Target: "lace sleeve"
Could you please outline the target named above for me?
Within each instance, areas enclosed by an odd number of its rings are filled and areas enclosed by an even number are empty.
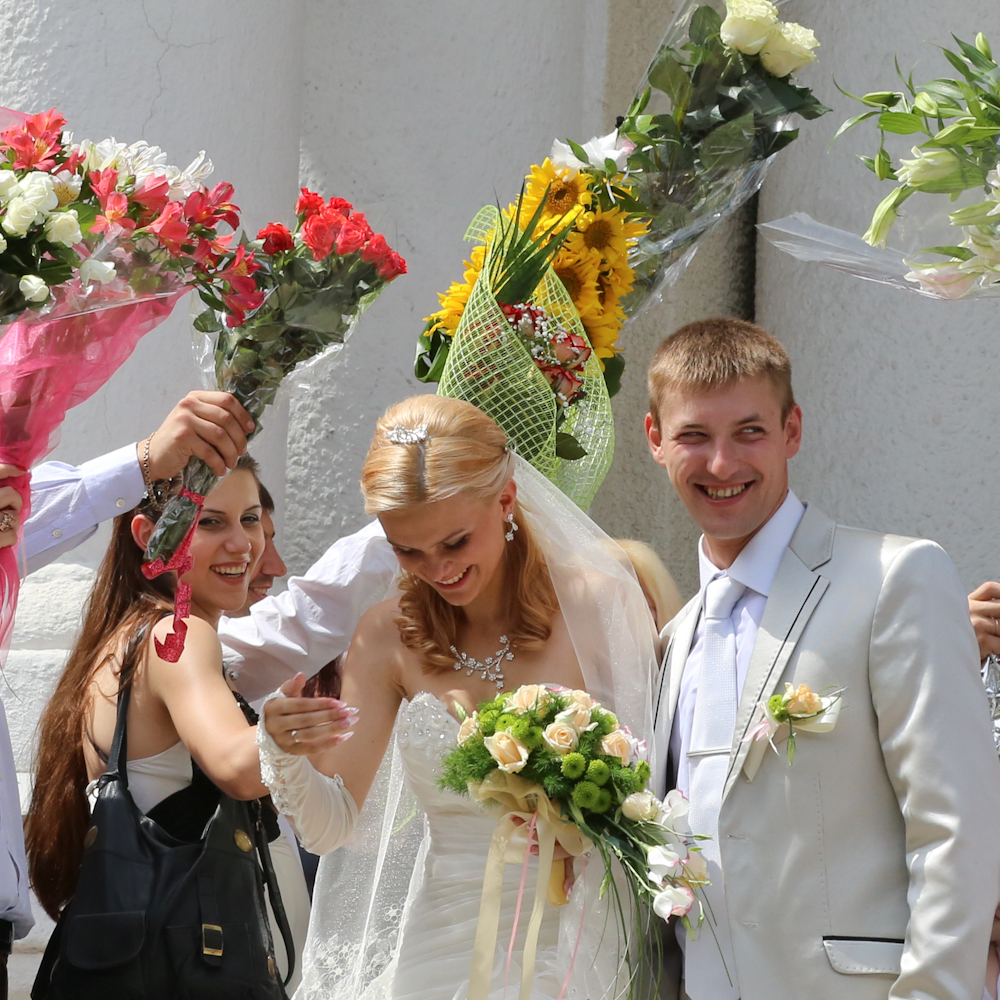
[[[303,846],[313,854],[326,854],[343,845],[352,835],[358,814],[356,802],[339,775],[330,778],[317,770],[306,757],[284,753],[274,741],[261,720],[256,733],[262,781],[269,789],[275,808],[289,820]],[[265,700],[278,696],[277,691]]]

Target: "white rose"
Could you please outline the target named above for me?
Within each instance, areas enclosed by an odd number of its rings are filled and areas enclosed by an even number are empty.
[[[597,726],[596,722],[591,721],[592,713],[590,709],[578,704],[572,704],[556,715],[555,721],[570,725],[579,733],[592,731]]]
[[[7,241],[0,232],[0,255],[6,250],[7,246]]]
[[[0,168],[0,202],[8,200],[16,193],[19,188],[19,183],[16,175],[13,170]]]
[[[780,23],[777,29],[770,34],[760,52],[760,59],[765,69],[777,77],[785,77],[813,61],[817,58],[813,51],[819,44],[813,31],[793,22]]]
[[[48,217],[45,227],[45,232],[48,239],[53,242],[62,244],[71,247],[83,241],[83,235],[79,223],[79,218],[75,209],[54,213]]]
[[[96,260],[89,258],[81,263],[78,273],[83,284],[87,285],[93,282],[105,284],[113,280],[116,274],[113,262]]]
[[[37,303],[44,302],[49,296],[49,290],[47,285],[43,279],[36,275],[26,275],[19,280],[19,289],[26,300],[33,303]]]
[[[695,902],[694,894],[688,889],[682,886],[667,886],[654,899],[653,908],[655,913],[660,917],[665,920],[672,916],[684,916],[689,913]]]
[[[550,749],[560,754],[566,754],[576,749],[579,739],[577,730],[571,725],[564,722],[556,721],[547,726],[543,733],[543,740]]]
[[[33,205],[40,214],[47,214],[57,208],[59,203],[55,190],[55,183],[50,174],[40,171],[34,171],[20,181],[20,196]]]
[[[15,236],[24,236],[34,223],[38,213],[34,205],[19,195],[9,202],[2,223],[2,228],[9,234]]]
[[[509,773],[516,773],[522,770],[526,764],[530,753],[523,743],[506,731],[500,731],[484,739],[484,744],[491,755],[498,765],[499,769]]]
[[[669,792],[663,801],[660,812],[657,817],[658,823],[678,833],[686,833],[688,829],[688,816],[690,809],[690,804],[681,791],[674,789]]]
[[[955,260],[942,263],[925,265],[911,264],[912,270],[905,275],[906,280],[919,284],[921,288],[942,299],[959,299],[969,292],[978,278],[978,274],[974,272],[970,273],[962,269],[961,262]]]
[[[622,803],[621,809],[623,814],[628,818],[635,821],[655,821],[662,808],[662,804],[649,790],[629,794]]]
[[[725,45],[749,55],[758,53],[778,23],[778,13],[776,7],[766,0],[727,0],[727,16],[721,26],[721,39]]]

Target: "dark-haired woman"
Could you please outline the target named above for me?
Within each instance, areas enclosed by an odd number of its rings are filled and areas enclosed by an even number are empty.
[[[116,521],[112,541],[100,569],[85,613],[83,626],[52,697],[41,718],[35,785],[25,831],[31,881],[39,901],[50,915],[56,917],[73,895],[89,819],[88,785],[103,774],[114,731],[118,689],[129,682],[133,688],[128,715],[129,785],[138,807],[168,827],[186,819],[169,812],[171,797],[192,785],[192,760],[219,790],[237,799],[250,800],[268,795],[261,781],[254,731],[224,679],[220,644],[214,628],[222,615],[245,604],[248,585],[264,547],[259,490],[252,463],[245,459],[208,494],[190,547],[195,566],[183,578],[192,586],[191,613],[184,651],[176,664],[159,658],[153,639],[163,640],[170,629],[175,581],[172,574],[147,581],[141,571],[142,552],[162,509],[150,500]],[[145,632],[144,645],[127,677],[122,673],[123,657],[130,640]],[[305,898],[304,887],[283,892],[291,900]],[[280,966],[284,966],[279,934],[274,933]],[[206,817],[187,817],[194,829]]]

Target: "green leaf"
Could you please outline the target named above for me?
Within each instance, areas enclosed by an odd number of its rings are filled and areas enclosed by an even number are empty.
[[[863,121],[880,113],[877,111],[869,111],[854,116],[843,122],[834,135],[831,143],[848,130]]]
[[[674,56],[672,50],[666,48],[650,69],[648,76],[649,83],[668,96],[674,108],[686,109],[692,92],[692,81],[687,71]]]
[[[198,315],[193,322],[193,326],[200,332],[208,334],[221,332],[223,326],[219,321],[215,312],[213,309],[208,309]]]
[[[585,164],[589,162],[588,157],[582,146],[570,139],[566,139],[567,143],[570,147],[574,155],[579,160]]]
[[[956,69],[969,81],[974,83],[974,75],[967,64],[958,56],[949,50],[942,48],[942,52],[955,69]]]
[[[450,350],[451,338],[443,334],[439,329],[430,334],[425,331],[418,339],[414,368],[415,375],[420,381],[436,383],[440,381]]]
[[[914,96],[913,106],[917,112],[933,117],[937,117],[939,113],[939,103],[928,93],[922,92]]]
[[[962,260],[968,260],[975,256],[972,251],[966,248],[954,246],[937,246],[926,248],[920,252],[926,253],[934,253]]]
[[[896,175],[892,167],[891,159],[884,148],[879,150],[874,162],[874,171],[879,180],[896,179]]]
[[[986,71],[996,68],[996,64],[975,46],[965,42],[953,35],[952,36],[966,58],[976,69]]]
[[[739,166],[749,158],[750,149],[754,136],[754,115],[750,113],[740,118],[724,123],[707,135],[702,142],[699,151],[700,158],[705,167],[709,170]]]
[[[703,5],[696,10],[691,20],[690,33],[691,42],[699,46],[706,46],[715,38],[719,37],[723,18],[711,6]]]
[[[1000,134],[1000,127],[993,128],[956,123],[946,127],[934,135],[931,140],[923,144],[921,148],[943,148],[953,146],[963,146]]]
[[[603,359],[604,365],[604,370],[603,374],[609,397],[615,396],[620,390],[625,367],[625,359],[623,354],[617,354],[610,358]]]
[[[556,437],[555,453],[558,458],[574,461],[586,457],[587,452],[573,435],[563,432],[557,432]]]
[[[938,98],[952,105],[960,104],[965,99],[965,95],[960,85],[949,79],[942,78],[933,80],[923,85],[923,90]]]
[[[886,111],[879,116],[878,126],[880,130],[896,134],[904,135],[927,131],[922,118],[916,114]]]
[[[876,172],[875,161],[872,157],[861,155],[858,157],[865,166],[874,173]]]

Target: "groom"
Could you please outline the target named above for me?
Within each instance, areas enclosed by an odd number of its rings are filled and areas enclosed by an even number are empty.
[[[706,891],[714,917],[692,941],[679,929],[684,955],[684,992],[694,1000],[980,1000],[992,920],[1000,895],[1000,767],[993,745],[963,589],[950,559],[935,543],[841,526],[788,489],[787,461],[800,449],[803,416],[792,394],[788,354],[770,335],[748,322],[717,318],[684,326],[660,345],[649,370],[650,412],[645,420],[649,447],[700,528],[700,591],[663,631],[665,654],[656,703],[657,759],[669,762],[658,792],[676,785],[690,796],[692,830],[712,836],[703,846],[713,885]],[[793,765],[778,730],[778,755],[751,742],[765,702],[789,683],[822,695],[843,689],[835,726],[827,732],[798,732]]]

